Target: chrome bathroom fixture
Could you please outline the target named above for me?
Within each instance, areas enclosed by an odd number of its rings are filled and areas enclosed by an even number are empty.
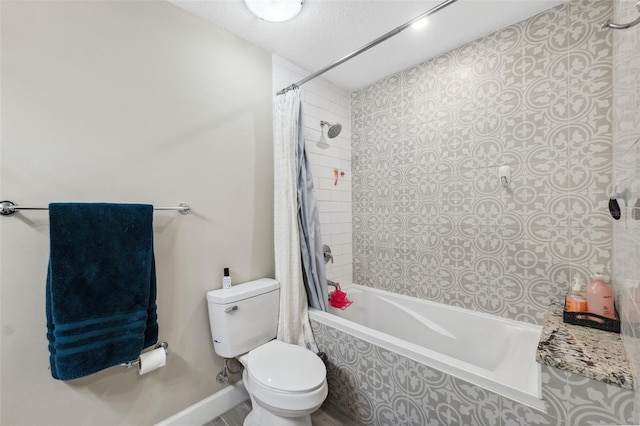
[[[330,263],[334,263],[334,261],[330,246],[323,244],[323,254],[324,260],[326,264],[330,261],[332,262]]]
[[[427,17],[436,13],[459,0],[446,0],[427,11],[405,23],[386,33],[355,51],[349,54],[320,70],[285,88],[277,92],[277,95],[281,95],[300,86],[351,59],[361,54],[403,31],[415,23]]]
[[[619,24],[613,23],[611,19],[608,20],[601,25],[602,28],[606,28],[618,30],[621,30],[630,28],[638,24],[640,24],[640,17],[637,18],[637,19],[633,21],[626,24]],[[636,4],[636,8],[640,14],[640,2],[639,0]]]
[[[6,216],[11,215],[15,213],[19,210],[48,210],[48,207],[21,206],[11,201],[5,200],[0,202],[0,215]],[[165,210],[175,210],[184,215],[188,214],[190,210],[190,205],[182,203],[177,206],[167,207],[154,207],[154,211]]]
[[[325,125],[329,127],[327,134],[330,139],[337,137],[340,133],[342,129],[342,125],[340,123],[332,124],[326,121],[320,120],[321,130],[321,135],[320,139],[317,143],[317,148],[325,149],[330,147],[329,143],[326,141],[324,133],[324,127]]]
[[[330,127],[329,128],[327,134],[330,139],[337,137],[340,133],[342,129],[342,125],[340,123],[332,124],[326,121],[321,121],[320,124],[323,129],[325,125]]]
[[[131,368],[135,365],[139,365],[141,361],[140,362],[140,357],[135,360],[132,360],[125,363],[122,363],[119,365],[127,368]],[[165,354],[168,354],[168,343],[165,341],[160,341],[155,345],[154,349],[164,348]]]

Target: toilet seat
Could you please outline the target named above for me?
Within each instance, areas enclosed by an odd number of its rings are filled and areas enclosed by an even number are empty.
[[[277,392],[294,393],[305,393],[314,391],[323,385],[326,381],[326,369],[323,362],[317,355],[303,347],[286,343],[276,340],[272,340],[249,352],[248,357],[248,372],[253,382],[261,387]]]

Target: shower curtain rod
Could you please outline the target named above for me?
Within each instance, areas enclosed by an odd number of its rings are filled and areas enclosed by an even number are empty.
[[[446,0],[422,14],[399,26],[376,39],[365,45],[328,66],[281,90],[277,92],[277,95],[281,95],[300,86],[332,69],[370,49],[390,38],[398,34],[413,24],[445,8],[459,0]]]

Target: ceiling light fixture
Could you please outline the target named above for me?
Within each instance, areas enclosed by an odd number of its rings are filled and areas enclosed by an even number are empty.
[[[249,10],[255,15],[261,19],[272,22],[283,22],[294,18],[300,11],[303,4],[303,0],[244,0]]]

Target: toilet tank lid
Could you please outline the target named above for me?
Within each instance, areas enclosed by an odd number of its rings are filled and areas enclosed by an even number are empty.
[[[229,289],[220,289],[207,292],[207,298],[208,302],[218,304],[226,304],[249,298],[275,290],[279,288],[279,282],[274,279],[268,278],[262,278],[257,280],[235,285]]]

